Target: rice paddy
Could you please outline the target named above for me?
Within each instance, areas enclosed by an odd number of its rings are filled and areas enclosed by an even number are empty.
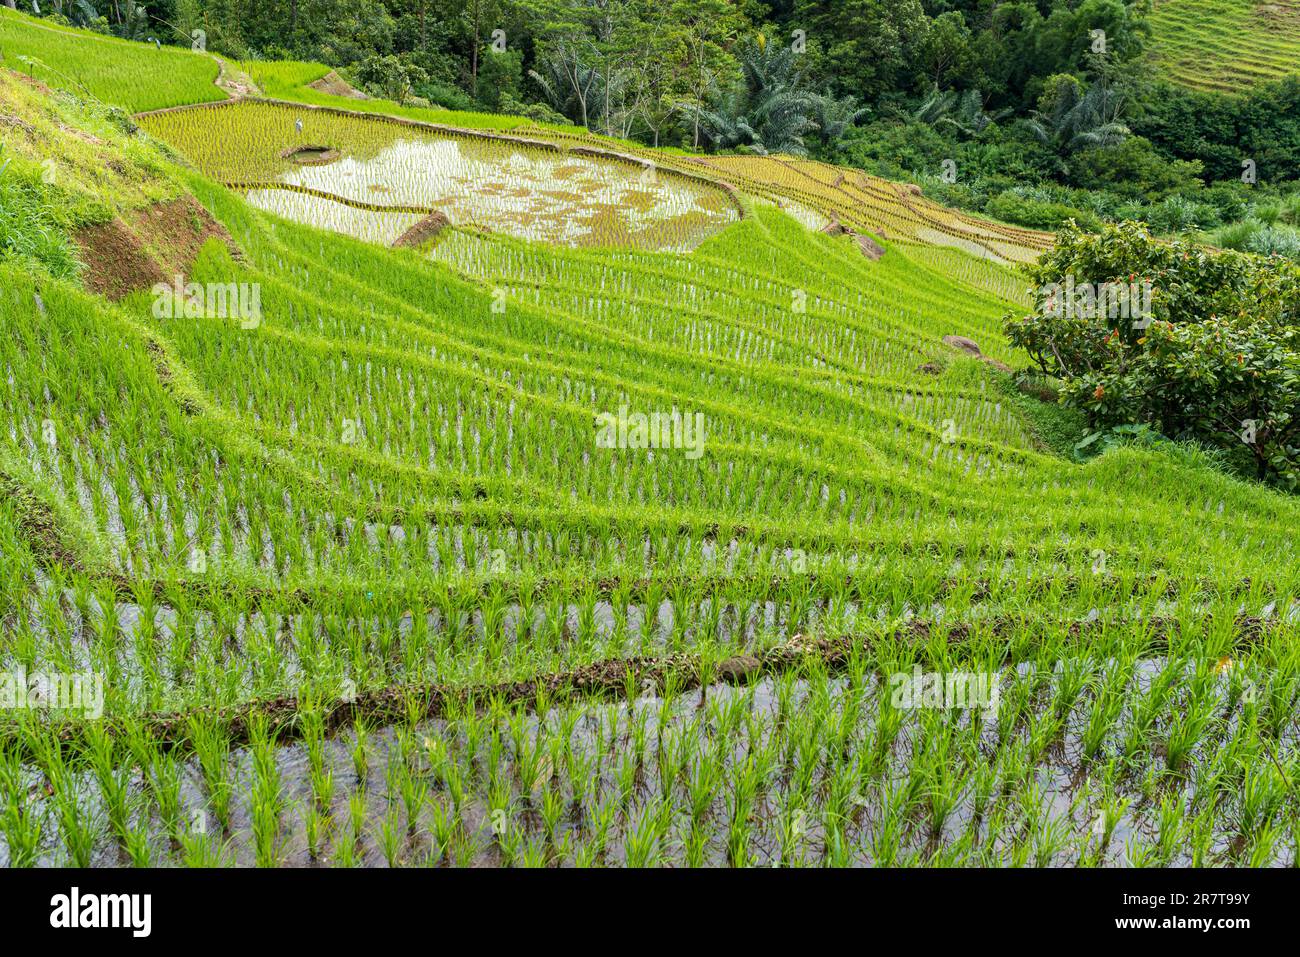
[[[1157,0],[1150,15],[1156,59],[1175,81],[1193,88],[1223,92],[1242,92],[1251,84],[1300,73],[1300,2],[1290,0]]]
[[[511,227],[510,183],[581,189],[581,204],[632,207],[638,164],[266,103],[143,115],[139,122],[193,160],[197,173],[153,158],[227,229],[234,246],[208,241],[184,278],[201,289],[257,289],[257,310],[163,310],[147,288],[111,304],[77,284],[0,264],[0,863],[5,866],[503,866],[1283,866],[1298,863],[1298,500],[1227,476],[1193,448],[1117,448],[1082,466],[1058,454],[1053,440],[1081,424],[1016,390],[1012,377],[943,345],[943,335],[973,337],[991,359],[1024,364],[999,335],[1001,316],[1024,295],[1005,263],[1027,256],[1044,238],[954,215],[867,178],[849,183],[817,163],[662,160],[656,193],[609,234]],[[384,248],[438,199],[454,221],[429,252]],[[854,237],[813,231],[785,210],[786,202],[886,244],[876,259]],[[304,166],[281,154],[298,146],[324,147],[338,158]],[[106,155],[125,148],[126,134],[99,127]],[[678,165],[719,183],[675,178]]]
[[[144,127],[185,154],[208,176],[246,191],[252,204],[300,222],[333,229],[370,241],[392,242],[423,214],[442,213],[456,226],[490,229],[531,240],[564,245],[629,246],[686,251],[740,217],[740,207],[726,191],[706,181],[644,165],[559,149],[548,143],[464,133],[343,112],[301,108],[287,103],[241,102],[216,109],[171,110],[142,117]]]

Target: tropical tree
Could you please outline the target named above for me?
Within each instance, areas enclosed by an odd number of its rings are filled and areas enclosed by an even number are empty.
[[[930,23],[929,28],[919,45],[919,59],[936,88],[943,86],[946,79],[952,75],[965,75],[971,56],[972,35],[961,11],[949,11],[938,16]]]
[[[787,21],[790,27],[801,29],[805,33],[812,74],[838,95],[852,94],[871,102],[909,84],[917,65],[918,46],[929,31],[930,25],[922,0],[787,0],[781,5],[794,8]]]
[[[357,79],[372,92],[401,104],[409,99],[415,87],[427,81],[428,77],[424,70],[412,62],[409,54],[391,55],[383,56],[370,56],[357,67]]]
[[[698,108],[704,106],[709,95],[717,86],[719,77],[733,73],[737,64],[728,47],[744,22],[729,0],[674,0],[669,12],[671,22],[679,25],[680,55],[679,82],[685,95],[677,104],[679,110],[684,103]],[[691,142],[694,149],[700,146],[700,109],[691,110]]]
[[[909,116],[911,120],[935,127],[948,127],[967,137],[972,137],[1011,114],[1010,108],[991,112],[986,111],[980,90],[972,89],[959,93],[954,90],[940,90],[936,87]]]
[[[1027,270],[1036,288],[1034,314],[1011,313],[1004,316],[1004,330],[1012,345],[1025,349],[1044,373],[1062,380],[1060,401],[1081,410],[1096,431],[1145,425],[1170,438],[1192,438],[1245,459],[1256,475],[1294,491],[1300,487],[1300,270],[1287,260],[1211,251],[1192,242],[1156,240],[1142,223],[1126,223],[1093,233],[1071,224],[1058,233],[1056,245]]]
[[[599,92],[603,84],[603,78],[599,70],[587,58],[595,56],[582,37],[566,35],[553,38],[546,43],[538,60],[538,68],[529,70],[529,75],[547,101],[553,108],[584,126],[590,126],[591,105],[599,100]]]
[[[818,137],[823,146],[829,146],[839,140],[849,128],[864,122],[872,112],[869,107],[859,105],[852,95],[837,99],[828,95],[817,95],[813,102],[813,115],[816,125]]]

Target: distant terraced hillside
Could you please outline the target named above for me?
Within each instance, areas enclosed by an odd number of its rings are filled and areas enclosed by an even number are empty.
[[[1154,30],[1153,42],[1157,58],[1171,77],[1183,84],[1197,89],[1238,92],[1250,84],[1300,73],[1300,0],[1158,0],[1149,18]]]
[[[1300,858],[1297,626],[1300,622],[1297,499],[1221,474],[1196,449],[1130,445],[1079,465],[1052,452],[1074,422],[1021,392],[999,365],[1024,362],[999,331],[1022,278],[1001,262],[1025,258],[1048,237],[944,211],[906,187],[820,164],[777,157],[694,158],[549,127],[515,125],[509,136],[435,126],[447,113],[409,110],[381,122],[379,104],[302,94],[348,114],[251,100],[127,118],[101,104],[201,103],[215,69],[195,58],[173,90],[78,86],[61,67],[29,77],[0,68],[1,189],[36,212],[4,223],[0,271],[0,675],[73,677],[98,697],[30,698],[0,709],[0,866],[619,865],[1295,865]],[[157,50],[34,28],[20,36],[42,63],[72,66],[96,52],[123,77]],[[450,211],[436,235],[415,249],[354,227],[343,210],[393,217]],[[896,685],[921,672],[977,676],[982,696],[940,707]],[[628,210],[673,223],[691,244],[594,228]],[[558,219],[583,205],[601,245],[567,233],[536,239],[541,197]],[[292,63],[292,91],[264,82],[276,68],[248,68],[265,95],[283,99],[323,73]],[[41,250],[66,235],[83,261],[55,275]],[[993,364],[948,348],[946,335],[975,338]],[[697,236],[681,215],[711,211],[728,213]],[[256,194],[273,192],[331,204],[293,209]],[[13,50],[15,16],[0,13],[0,49]],[[508,122],[457,114],[459,128]]]

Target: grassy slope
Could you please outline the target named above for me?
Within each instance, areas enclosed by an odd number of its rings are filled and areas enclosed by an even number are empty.
[[[156,319],[144,294],[114,306],[13,263],[0,263],[0,369],[0,471],[48,505],[82,569],[59,562],[22,510],[0,501],[1,597],[29,607],[34,625],[10,622],[15,660],[53,670],[105,671],[111,716],[264,700],[306,689],[337,699],[345,677],[365,690],[421,681],[489,683],[630,655],[770,653],[801,631],[884,638],[908,614],[974,635],[976,661],[1043,653],[1042,675],[1079,635],[1097,648],[1095,666],[1150,653],[1157,617],[1178,620],[1178,653],[1213,661],[1243,640],[1238,614],[1288,608],[1299,592],[1293,530],[1300,524],[1298,500],[1217,474],[1187,452],[1119,450],[1081,467],[1045,453],[996,373],[939,345],[947,332],[975,336],[993,356],[1015,360],[995,331],[1006,301],[953,266],[964,261],[900,244],[872,263],[845,238],[814,235],[769,206],[685,256],[550,248],[500,237],[453,231],[431,260],[264,216],[221,187],[154,159],[230,228],[244,260],[210,244],[192,272],[196,281],[261,283],[264,322],[254,330],[221,318]],[[708,441],[702,460],[594,449],[593,413],[620,407],[705,413]],[[65,603],[30,597],[36,548],[79,606],[91,591],[178,614],[164,640],[148,615],[123,632],[68,641]],[[939,758],[920,786],[931,797],[967,788],[988,767],[1033,801],[1031,764],[1044,754],[1037,730],[1026,743]],[[632,601],[657,609],[666,599],[675,611],[663,634],[633,638]],[[922,649],[887,649],[873,669],[922,653],[951,668],[957,654],[941,629]],[[1203,706],[1213,673],[1156,707],[1172,741],[1189,694]],[[714,611],[752,605],[764,626],[720,637]],[[599,589],[613,594],[618,631],[598,634],[583,621]],[[507,638],[498,617],[516,600],[540,613],[537,627]],[[1230,743],[1207,754],[1258,755],[1258,725],[1242,720]],[[1239,777],[1236,763],[1211,782],[1211,816]],[[132,140],[102,127],[104,160],[122,160]],[[441,623],[477,615],[448,638],[410,609],[435,609]],[[806,553],[815,573],[792,572],[789,548]],[[830,727],[819,718],[802,730],[819,745]],[[1286,651],[1277,641],[1255,651],[1265,665]],[[714,544],[737,552],[732,568],[715,560]],[[925,725],[926,742],[942,742],[947,732]]]
[[[1174,79],[1190,87],[1227,92],[1242,92],[1249,84],[1300,72],[1300,2],[1295,0],[1157,0],[1149,19],[1153,27],[1153,45],[1157,59]]]

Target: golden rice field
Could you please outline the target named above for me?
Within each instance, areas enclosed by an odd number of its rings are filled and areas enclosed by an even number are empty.
[[[1156,0],[1149,19],[1153,29],[1153,45],[1158,62],[1172,78],[1189,87],[1230,93],[1241,92],[1252,84],[1300,72],[1300,0]]]
[[[618,150],[636,161],[651,160],[661,167],[711,176],[743,192],[750,199],[773,204],[810,229],[820,230],[835,220],[850,230],[865,232],[892,243],[959,249],[977,258],[1005,264],[1031,262],[1052,243],[1050,233],[995,222],[943,206],[924,197],[916,187],[809,159],[784,156],[682,156],[632,144],[619,143]],[[590,145],[605,142],[599,137],[535,126],[528,128],[527,136],[559,143]]]

